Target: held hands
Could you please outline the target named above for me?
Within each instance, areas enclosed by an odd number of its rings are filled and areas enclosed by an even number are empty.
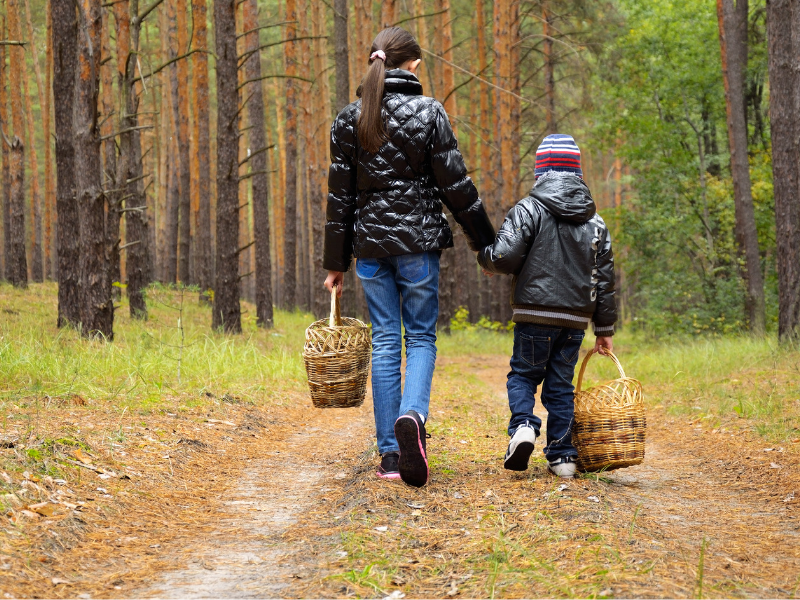
[[[326,279],[324,283],[325,288],[331,293],[334,286],[338,287],[337,288],[337,296],[340,297],[342,296],[343,288],[343,283],[344,273],[337,271],[329,271]]]
[[[613,352],[613,337],[609,336],[597,336],[594,351],[602,355],[607,356],[609,352]]]

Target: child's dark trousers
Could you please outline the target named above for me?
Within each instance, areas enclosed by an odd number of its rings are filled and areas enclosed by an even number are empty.
[[[541,400],[548,413],[547,426],[547,445],[543,450],[549,462],[562,457],[577,456],[577,452],[572,443],[571,432],[574,415],[574,388],[572,381],[580,347],[585,334],[584,330],[522,323],[516,323],[514,331],[514,346],[507,386],[511,416],[508,432],[511,436],[518,427],[526,422],[533,426],[538,437],[542,420],[533,414],[536,389],[542,385]]]

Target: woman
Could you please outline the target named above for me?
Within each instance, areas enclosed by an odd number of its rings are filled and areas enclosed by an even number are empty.
[[[329,273],[324,285],[330,290],[336,285],[341,295],[343,273],[349,269],[352,255],[357,259],[356,271],[363,285],[373,329],[372,382],[374,411],[381,464],[376,475],[385,479],[399,479],[421,488],[429,476],[425,428],[436,356],[436,328],[438,309],[439,258],[442,250],[453,246],[452,233],[442,209],[443,201],[461,227],[473,252],[493,242],[494,230],[466,169],[444,107],[437,101],[424,95],[415,73],[421,61],[421,48],[411,34],[396,26],[381,31],[372,44],[369,69],[360,89],[361,99],[343,108],[331,128],[331,160],[323,266]],[[406,368],[405,389],[401,391],[401,324],[405,328]]]

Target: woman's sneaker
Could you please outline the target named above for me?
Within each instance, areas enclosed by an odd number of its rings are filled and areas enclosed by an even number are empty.
[[[399,452],[386,452],[381,459],[381,464],[376,473],[377,477],[389,480],[400,479],[400,475],[398,466],[399,462]]]
[[[576,457],[570,456],[568,457],[563,457],[549,462],[548,467],[549,471],[561,478],[573,478],[576,471]]]
[[[504,468],[508,470],[517,471],[525,471],[528,467],[529,459],[534,449],[534,446],[537,435],[533,427],[526,422],[518,427],[512,437],[504,460]]]
[[[401,478],[405,483],[417,487],[422,487],[428,481],[429,471],[426,450],[426,433],[423,418],[415,411],[411,410],[398,418],[394,427],[395,436],[400,449],[399,464],[399,473]]]

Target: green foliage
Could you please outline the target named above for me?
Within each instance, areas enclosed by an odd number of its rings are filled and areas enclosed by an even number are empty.
[[[742,266],[736,241],[732,182],[728,169],[726,119],[715,3],[680,0],[663,3],[643,3],[632,0],[621,0],[616,4],[626,20],[598,59],[593,133],[628,164],[634,174],[628,182],[635,191],[622,207],[602,212],[612,226],[620,269],[625,274],[620,293],[634,327],[656,334],[679,331],[695,334],[726,334],[746,328]],[[776,314],[774,224],[770,155],[766,143],[763,85],[766,70],[762,12],[754,7],[751,23],[751,56],[748,87],[748,121],[751,127],[750,156],[754,204],[767,288],[768,322],[773,325]]]
[[[476,323],[471,323],[469,319],[470,315],[468,309],[461,305],[456,311],[451,321],[450,326],[450,331],[474,331],[481,330],[498,332],[507,331],[513,331],[514,324],[511,320],[505,325],[499,321],[493,321],[482,315]]]

